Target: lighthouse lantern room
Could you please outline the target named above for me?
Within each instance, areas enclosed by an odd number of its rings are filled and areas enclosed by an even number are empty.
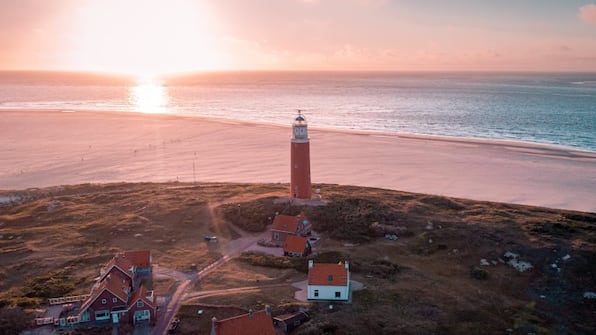
[[[295,119],[292,126],[291,153],[291,181],[290,190],[292,198],[305,199],[311,199],[310,159],[309,142],[306,119],[305,119],[300,110],[298,110],[298,115]]]

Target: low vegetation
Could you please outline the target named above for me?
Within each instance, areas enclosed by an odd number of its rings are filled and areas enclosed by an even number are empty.
[[[0,204],[0,312],[16,323],[7,324],[5,317],[0,317],[0,326],[10,328],[24,318],[32,318],[20,307],[35,307],[54,296],[88,293],[100,268],[118,251],[136,249],[152,249],[154,263],[184,272],[194,272],[212,263],[239,234],[237,227],[251,232],[264,231],[277,213],[292,215],[304,211],[321,237],[315,249],[314,262],[349,261],[354,279],[363,283],[366,289],[354,293],[352,304],[336,304],[332,310],[326,303],[309,305],[312,321],[296,330],[296,334],[414,333],[469,334],[537,333],[587,334],[596,329],[593,300],[583,298],[584,291],[593,291],[596,280],[596,214],[440,197],[379,189],[332,185],[317,185],[327,206],[294,206],[282,197],[287,195],[287,185],[144,183],[138,184],[77,185],[34,190],[6,192],[23,195],[18,203]],[[306,278],[307,262],[301,259],[246,253],[220,272],[215,272],[203,282],[212,289],[226,288],[226,277],[235,287],[284,285],[275,290],[211,297],[184,307],[181,312],[207,332],[211,313],[221,318],[269,303],[277,314],[305,307],[293,299],[294,288],[285,284]],[[520,259],[534,266],[522,274],[506,264],[502,256],[508,251],[518,254]],[[162,294],[171,294],[176,282],[159,280],[153,283]],[[180,334],[195,334],[197,329],[182,322]],[[217,236],[218,243],[205,242],[203,235]],[[242,271],[261,272],[253,276],[241,276]],[[196,314],[202,308],[205,314]]]

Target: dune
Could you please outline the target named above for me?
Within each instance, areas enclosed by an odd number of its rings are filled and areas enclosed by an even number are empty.
[[[0,189],[7,190],[84,183],[160,181],[209,182],[262,182],[289,183],[290,114],[287,127],[236,121],[166,115],[154,115],[135,113],[32,110],[1,110],[0,115]],[[596,212],[596,153],[586,152],[551,146],[517,142],[450,138],[442,137],[317,129],[316,125],[310,124],[311,152],[311,173],[313,183],[331,183],[375,187],[472,199]]]

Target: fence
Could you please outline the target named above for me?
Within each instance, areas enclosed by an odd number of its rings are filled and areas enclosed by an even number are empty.
[[[51,298],[49,300],[49,304],[51,305],[55,305],[68,303],[72,302],[83,301],[90,297],[89,293],[88,295],[68,296],[67,297]]]

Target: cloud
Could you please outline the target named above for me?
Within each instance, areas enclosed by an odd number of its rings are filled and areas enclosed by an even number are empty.
[[[589,24],[596,24],[596,4],[589,4],[579,8],[579,17],[585,22]]]

